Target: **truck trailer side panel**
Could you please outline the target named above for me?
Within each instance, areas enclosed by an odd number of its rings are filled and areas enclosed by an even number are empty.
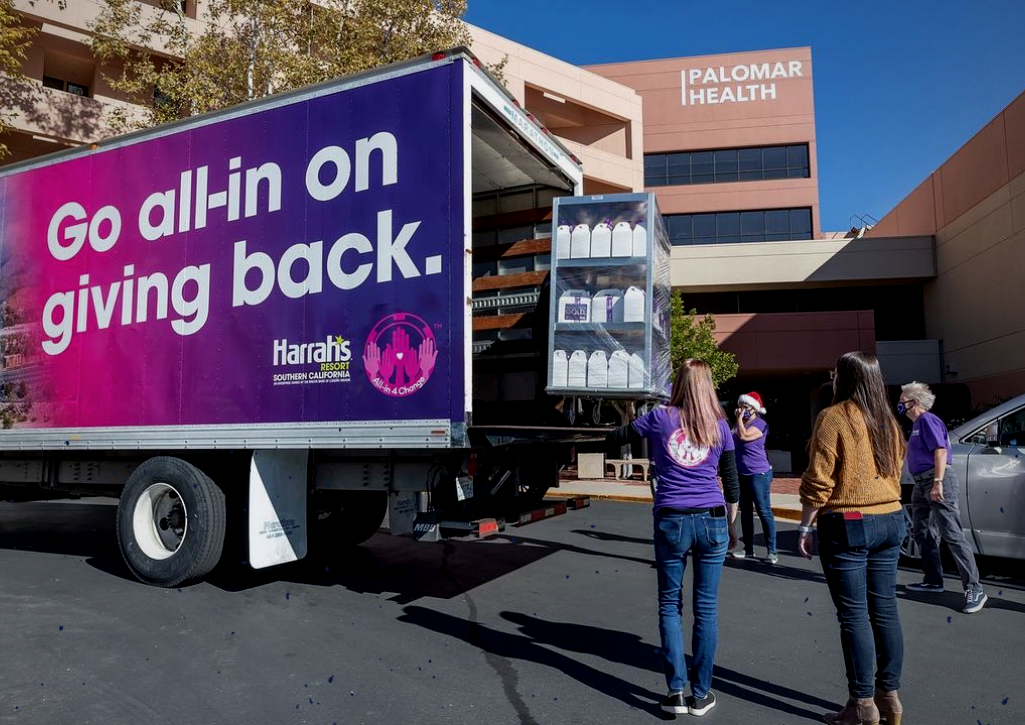
[[[335,83],[86,149],[0,176],[0,276],[3,296],[5,380],[12,382],[12,419],[0,434],[0,449],[171,448],[449,447],[465,428],[467,409],[465,208],[467,198],[465,64],[449,61],[412,66],[368,81]]]

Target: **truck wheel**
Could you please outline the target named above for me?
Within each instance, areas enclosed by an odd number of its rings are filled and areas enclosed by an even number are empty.
[[[122,555],[131,572],[142,582],[161,587],[174,587],[201,579],[215,567],[220,558],[225,537],[226,511],[223,492],[201,471],[191,464],[173,457],[154,457],[138,467],[129,478],[121,495],[117,518],[117,534]]]
[[[388,495],[386,491],[334,490],[317,490],[311,500],[310,532],[317,554],[322,555],[334,548],[355,546],[371,538],[381,528],[388,506]]]

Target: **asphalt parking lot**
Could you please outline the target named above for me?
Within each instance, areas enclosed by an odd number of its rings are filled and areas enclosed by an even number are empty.
[[[481,723],[645,723],[667,719],[656,706],[665,689],[658,658],[649,507],[608,501],[479,541],[416,542],[381,533],[356,550],[260,572],[230,565],[199,585],[162,591],[133,581],[116,548],[113,502],[82,501],[0,505],[0,723]],[[721,586],[721,633],[714,688],[721,699],[706,721],[728,723],[814,723],[846,698],[836,619],[818,565],[793,555],[793,526],[782,523],[780,564],[729,563]],[[1025,650],[1025,578],[1020,564],[986,561],[991,602],[979,615],[963,616],[955,580],[943,595],[900,594],[906,646],[904,697],[907,723],[1013,724],[1025,721],[1021,652]],[[913,582],[919,574],[909,569],[900,574],[901,583]]]

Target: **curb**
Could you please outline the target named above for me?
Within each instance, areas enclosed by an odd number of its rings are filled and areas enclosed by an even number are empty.
[[[651,504],[653,499],[649,498],[632,497],[614,494],[578,493],[562,492],[555,490],[550,490],[544,495],[548,498],[573,499],[582,496],[586,496],[591,499],[619,501],[620,502]]]
[[[790,521],[799,522],[801,521],[802,511],[797,509],[773,506],[772,511],[774,517]]]

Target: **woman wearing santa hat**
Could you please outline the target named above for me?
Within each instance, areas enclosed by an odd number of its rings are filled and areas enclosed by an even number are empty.
[[[775,522],[771,508],[770,491],[773,474],[765,449],[769,428],[760,416],[766,413],[761,397],[756,391],[739,396],[736,412],[736,424],[733,430],[736,450],[736,460],[740,486],[740,514],[744,549],[737,548],[729,554],[732,558],[741,559],[754,556],[754,531],[753,510],[758,511],[768,552],[763,562],[770,564],[777,563]]]

